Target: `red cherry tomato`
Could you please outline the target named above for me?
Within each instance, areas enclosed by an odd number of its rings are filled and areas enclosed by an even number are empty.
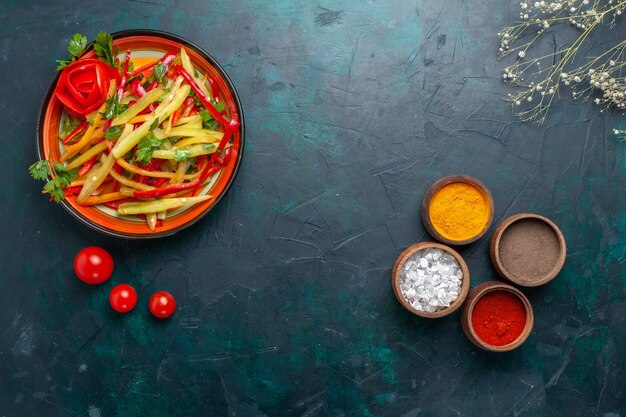
[[[90,284],[100,284],[108,280],[113,272],[114,264],[113,259],[107,251],[99,247],[91,246],[92,247],[87,247],[78,252],[74,260],[74,269],[77,276],[81,281]]]
[[[149,310],[155,317],[163,319],[168,317],[172,315],[176,308],[176,303],[173,296],[169,293],[164,291],[160,291],[153,294],[150,300],[149,305]]]
[[[125,313],[130,311],[136,306],[137,300],[137,294],[134,288],[127,284],[119,284],[112,289],[110,293],[109,300],[112,308],[116,311],[121,313]]]

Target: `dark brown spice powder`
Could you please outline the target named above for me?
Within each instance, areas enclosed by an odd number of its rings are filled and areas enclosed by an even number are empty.
[[[515,278],[530,282],[539,280],[553,271],[557,264],[560,252],[560,245],[558,237],[554,230],[541,219],[526,218],[516,221],[507,227],[500,238],[499,247],[500,259],[503,269]]]

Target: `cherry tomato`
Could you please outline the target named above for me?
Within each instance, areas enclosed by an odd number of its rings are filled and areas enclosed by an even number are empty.
[[[137,294],[134,288],[127,284],[120,284],[111,289],[109,300],[112,308],[116,311],[121,313],[125,313],[131,311],[136,306],[137,300]]]
[[[108,280],[113,272],[114,264],[113,259],[107,251],[99,247],[91,246],[92,247],[87,247],[78,252],[74,260],[74,269],[77,276],[81,281],[90,284],[100,284]]]
[[[155,317],[163,319],[168,317],[172,315],[176,308],[176,303],[173,296],[169,293],[164,291],[160,291],[153,294],[150,300],[149,305],[149,310]]]

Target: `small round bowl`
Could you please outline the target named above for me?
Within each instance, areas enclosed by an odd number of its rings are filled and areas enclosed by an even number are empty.
[[[437,240],[448,245],[465,245],[473,242],[481,238],[487,231],[491,225],[493,220],[494,207],[492,195],[485,185],[477,179],[467,175],[449,175],[435,182],[427,191],[422,202],[421,215],[422,221],[427,231]],[[447,185],[460,182],[467,183],[476,187],[483,195],[486,200],[487,205],[489,209],[489,214],[486,224],[480,232],[470,238],[463,240],[454,240],[444,237],[433,225],[430,214],[430,207],[433,196],[440,190]]]
[[[524,294],[516,288],[510,285],[497,281],[489,281],[480,284],[470,291],[461,314],[461,322],[463,330],[468,339],[475,345],[483,349],[494,352],[503,352],[510,351],[520,346],[527,339],[530,334],[534,324],[534,316],[531,304]],[[507,291],[515,295],[521,301],[525,308],[526,316],[526,320],[525,325],[520,335],[512,342],[506,345],[498,346],[492,345],[487,343],[478,337],[473,327],[471,319],[474,307],[480,298],[491,291]]]
[[[199,194],[211,194],[213,198],[193,206],[173,211],[155,232],[151,231],[145,221],[131,217],[125,217],[104,206],[82,206],[71,200],[65,199],[61,204],[74,218],[93,229],[110,236],[132,239],[156,238],[171,235],[195,223],[213,209],[224,196],[232,184],[240,166],[243,154],[244,136],[244,117],[239,98],[230,79],[214,58],[194,44],[176,35],[156,30],[129,30],[112,34],[114,48],[118,46],[122,54],[127,50],[131,49],[131,57],[158,59],[166,52],[179,50],[183,45],[197,68],[202,74],[207,74],[216,81],[219,93],[226,107],[226,115],[230,117],[237,116],[240,123],[240,130],[234,134],[239,138],[232,143],[238,157],[232,159]],[[50,159],[58,161],[60,157],[59,128],[64,108],[54,94],[60,72],[51,83],[41,106],[37,128],[37,146],[39,159]],[[95,53],[90,43],[87,52],[80,58],[95,58]]]
[[[547,283],[556,277],[564,265],[566,257],[566,245],[564,237],[557,225],[546,217],[529,213],[520,213],[507,218],[499,224],[492,236],[490,244],[490,255],[492,263],[499,275],[513,283],[527,287],[536,287]],[[507,242],[507,234],[513,232],[526,234],[528,238],[522,239],[518,236],[515,241]],[[503,245],[509,246],[511,254],[504,254]],[[510,262],[517,262],[521,264],[514,267],[510,266]]]
[[[394,294],[398,301],[405,309],[418,316],[426,318],[438,318],[446,316],[458,309],[463,303],[468,293],[470,282],[470,274],[466,263],[459,253],[447,246],[433,242],[420,242],[409,247],[400,254],[395,263],[392,272],[392,286]],[[429,248],[438,248],[448,253],[454,257],[463,273],[463,278],[461,282],[461,290],[457,299],[447,308],[434,312],[419,311],[412,307],[405,299],[400,289],[400,270],[413,253]]]

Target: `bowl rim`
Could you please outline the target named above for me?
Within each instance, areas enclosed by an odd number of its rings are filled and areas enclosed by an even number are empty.
[[[484,236],[491,226],[494,218],[494,208],[493,197],[491,193],[484,183],[477,179],[471,176],[463,174],[454,174],[443,177],[432,184],[426,192],[422,201],[421,214],[422,222],[429,234],[438,241],[448,245],[460,246],[472,243]],[[430,204],[434,194],[446,185],[458,182],[462,182],[470,184],[478,188],[487,200],[489,208],[489,214],[487,222],[481,232],[474,236],[468,239],[459,241],[446,238],[437,231],[432,222],[430,216]]]
[[[392,286],[394,294],[399,303],[406,309],[415,315],[426,318],[438,318],[446,316],[457,310],[464,302],[469,290],[470,284],[470,274],[469,269],[464,259],[458,252],[451,248],[440,243],[427,241],[428,242],[421,242],[411,245],[400,254],[397,259],[392,270]],[[430,248],[438,248],[448,253],[453,256],[459,265],[463,273],[463,278],[461,284],[461,291],[455,301],[448,307],[435,312],[428,312],[416,310],[405,300],[400,289],[399,280],[400,282],[400,269],[411,255],[416,252]]]
[[[498,281],[488,281],[480,284],[471,290],[461,316],[462,327],[469,340],[475,345],[483,349],[494,352],[506,352],[517,348],[527,340],[531,332],[534,325],[534,315],[531,303],[523,292],[511,285]],[[485,294],[496,291],[507,291],[513,293],[521,301],[525,308],[526,316],[526,322],[524,328],[518,337],[512,342],[506,345],[499,346],[488,344],[479,337],[474,330],[471,320],[472,313],[475,305]]]
[[[563,267],[566,259],[566,242],[563,234],[557,225],[551,220],[544,216],[531,213],[518,213],[505,218],[497,227],[492,236],[490,243],[490,257],[494,268],[499,275],[509,281],[518,285],[526,287],[535,287],[546,284],[552,280],[559,274]],[[500,242],[502,237],[506,231],[512,224],[527,219],[533,219],[542,221],[550,227],[556,235],[559,242],[559,255],[552,270],[547,274],[537,280],[516,278],[510,273],[506,269],[502,263],[500,256]]]
[[[66,211],[81,223],[96,231],[108,236],[133,240],[153,239],[170,236],[196,223],[212,211],[228,192],[239,172],[243,157],[245,141],[245,125],[243,109],[239,96],[231,79],[214,57],[196,44],[183,37],[164,31],[152,29],[130,29],[110,33],[113,40],[135,36],[148,36],[165,39],[177,42],[193,50],[200,55],[217,71],[230,90],[238,115],[240,126],[240,137],[239,150],[235,165],[229,179],[220,193],[204,211],[178,227],[165,231],[142,234],[127,233],[107,228],[84,216],[78,212],[68,203],[64,199],[60,202]],[[39,108],[36,126],[37,155],[40,160],[45,158],[43,144],[43,125],[48,105],[60,76],[58,71],[49,85]],[[86,46],[85,53],[92,49],[94,42],[92,41]]]

